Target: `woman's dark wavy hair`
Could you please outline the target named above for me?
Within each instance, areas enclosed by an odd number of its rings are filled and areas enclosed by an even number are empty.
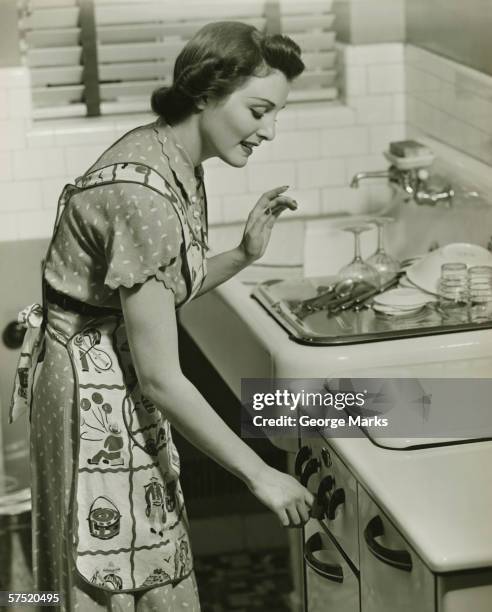
[[[288,36],[263,34],[252,26],[244,23],[224,21],[211,23],[201,28],[185,46],[176,59],[173,76],[173,84],[169,87],[162,87],[155,90],[151,98],[152,110],[171,125],[177,124],[195,113],[199,112],[198,103],[209,99],[217,101],[227,96],[240,86],[251,76],[266,76],[273,70],[280,70],[290,82],[304,71],[300,47]]]

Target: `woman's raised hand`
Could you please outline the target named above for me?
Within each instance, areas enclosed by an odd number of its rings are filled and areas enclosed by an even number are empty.
[[[257,473],[253,481],[248,483],[249,488],[256,497],[276,514],[284,527],[300,527],[309,520],[309,512],[315,497],[293,477],[264,464],[263,468]]]
[[[297,202],[284,194],[289,186],[281,186],[264,193],[260,198],[249,215],[245,227],[240,247],[246,258],[251,262],[259,258],[264,254],[270,238],[271,232],[276,220],[285,209],[297,210]]]

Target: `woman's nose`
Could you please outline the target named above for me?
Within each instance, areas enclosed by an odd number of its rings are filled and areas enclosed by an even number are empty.
[[[257,133],[262,139],[272,141],[275,137],[276,132],[275,125],[275,121],[272,117],[272,119],[265,120],[263,124]]]

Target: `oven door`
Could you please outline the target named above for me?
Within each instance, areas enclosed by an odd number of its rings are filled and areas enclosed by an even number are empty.
[[[305,564],[305,606],[306,612],[324,612],[331,610],[338,612],[360,612],[359,597],[359,580],[345,560],[325,530],[318,521],[312,519],[305,526],[304,558]]]

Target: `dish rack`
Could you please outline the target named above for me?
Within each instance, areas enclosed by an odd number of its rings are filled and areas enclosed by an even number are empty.
[[[285,329],[293,341],[309,345],[341,345],[363,343],[492,328],[492,319],[478,322],[470,321],[467,307],[453,308],[446,310],[441,309],[437,303],[429,303],[416,312],[396,317],[374,311],[369,301],[361,310],[347,309],[332,313],[323,309],[299,315],[299,303],[321,294],[323,290],[337,282],[337,277],[329,276],[287,280],[272,280],[259,283],[252,292],[251,297],[260,303],[281,327]]]

